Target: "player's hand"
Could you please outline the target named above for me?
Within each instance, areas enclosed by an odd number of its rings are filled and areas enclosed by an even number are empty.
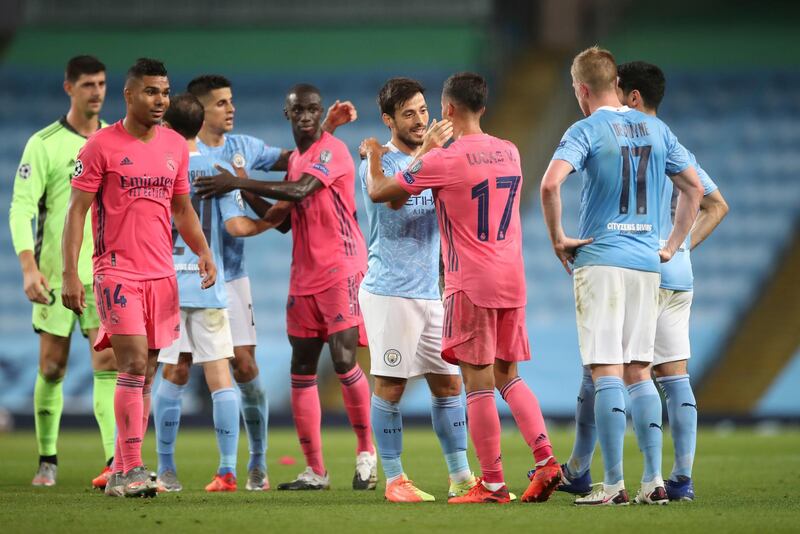
[[[198,256],[198,262],[199,274],[201,278],[201,289],[207,289],[215,284],[217,272],[210,250]]]
[[[660,260],[661,263],[665,263],[670,261],[674,254],[675,253],[666,247],[661,249],[658,252]]]
[[[333,133],[338,127],[357,120],[357,111],[354,105],[349,101],[340,102],[338,99],[327,109],[327,114],[322,126],[323,130]]]
[[[372,137],[371,138],[367,138],[362,141],[359,147],[359,153],[363,157],[367,157],[371,154],[375,154],[381,156],[389,151],[388,147],[382,145],[376,138]]]
[[[239,179],[247,179],[249,178],[244,167],[239,167],[232,163],[231,163],[236,175]]]
[[[418,154],[418,157],[434,149],[443,147],[453,135],[453,126],[451,121],[444,119],[438,122],[434,118],[423,138],[423,143]]]
[[[51,289],[47,279],[35,266],[30,270],[23,273],[23,285],[24,291],[27,297],[31,302],[35,302],[43,304],[51,304]]]
[[[593,241],[593,238],[581,239],[571,238],[565,236],[553,245],[554,251],[556,255],[561,262],[568,274],[572,275],[571,265],[575,260],[576,251],[581,246],[587,245]]]
[[[203,176],[199,177],[194,180],[194,185],[197,193],[201,198],[206,199],[223,195],[233,190],[238,188],[238,184],[239,178],[220,165],[214,165],[220,174],[212,176]]]
[[[63,306],[82,316],[83,311],[86,307],[86,302],[85,289],[77,274],[65,275],[63,276],[61,296]]]

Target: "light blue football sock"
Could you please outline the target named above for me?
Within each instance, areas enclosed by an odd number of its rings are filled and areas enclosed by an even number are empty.
[[[153,407],[156,436],[156,448],[158,456],[158,474],[160,475],[168,470],[177,472],[174,457],[175,445],[180,423],[181,413],[181,396],[186,386],[175,384],[162,378],[158,388],[153,397]]]
[[[656,380],[665,394],[670,430],[674,444],[674,464],[670,479],[677,481],[679,476],[691,477],[694,457],[696,448],[697,422],[697,403],[690,382],[689,375],[677,375],[675,376],[661,377]]]
[[[241,411],[248,437],[249,451],[248,471],[257,467],[266,472],[267,431],[269,414],[268,401],[265,390],[261,383],[259,375],[249,382],[237,382],[241,395]]]
[[[595,387],[592,379],[591,370],[587,365],[583,370],[582,380],[578,394],[576,408],[576,433],[572,453],[566,465],[569,478],[577,478],[590,469],[597,439],[597,431],[595,423]]]
[[[467,432],[465,408],[463,398],[459,395],[447,397],[432,397],[431,410],[432,425],[441,445],[451,479],[455,476],[460,479],[462,475],[471,473],[466,451],[468,438]]]
[[[402,417],[398,403],[387,401],[373,394],[371,406],[371,419],[376,442],[384,474],[387,480],[398,476],[403,473],[401,458],[403,437],[402,432]]]
[[[595,404],[594,408],[597,432],[604,462],[604,484],[609,485],[615,484],[623,479],[623,454],[624,436],[627,422],[625,409],[624,384],[621,378],[612,376],[604,376],[596,379],[595,384]]]
[[[234,388],[226,388],[215,391],[211,395],[212,399],[214,427],[220,456],[218,474],[223,475],[230,473],[236,474],[236,466],[239,429],[239,409],[237,396]]]
[[[661,399],[655,384],[650,378],[627,387],[630,397],[630,411],[639,447],[644,456],[644,466],[642,478],[642,482],[650,482],[656,477],[661,477],[661,468],[663,441],[662,418],[662,408]]]

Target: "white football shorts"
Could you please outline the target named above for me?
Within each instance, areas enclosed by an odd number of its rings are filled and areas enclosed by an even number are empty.
[[[659,292],[659,314],[657,322],[653,365],[659,364],[690,359],[689,320],[693,295],[693,291],[678,291],[661,288]]]
[[[172,364],[178,363],[180,353],[192,353],[192,364],[200,364],[233,357],[233,347],[227,310],[223,308],[181,308],[181,336],[169,346],[160,350],[157,362]]]

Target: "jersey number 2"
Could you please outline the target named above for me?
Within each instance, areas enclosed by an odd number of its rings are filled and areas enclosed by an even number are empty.
[[[646,188],[647,168],[652,147],[648,145],[646,146],[638,146],[631,148],[627,146],[621,147],[622,165],[622,189],[620,199],[619,214],[629,214],[629,202],[631,183],[631,152],[634,157],[639,157],[639,163],[636,169],[636,214],[647,214],[647,193]]]
[[[479,183],[472,188],[472,199],[478,199],[477,230],[477,237],[479,241],[488,241],[489,235],[489,211],[490,189],[490,180],[487,179]],[[497,236],[498,241],[505,239],[507,230],[512,218],[514,201],[516,196],[521,178],[520,176],[495,177],[496,189],[508,189],[508,196],[501,220],[499,226]]]

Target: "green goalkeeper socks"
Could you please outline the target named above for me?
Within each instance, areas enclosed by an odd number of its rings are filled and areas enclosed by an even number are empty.
[[[106,461],[114,456],[115,436],[114,395],[118,373],[115,371],[95,371],[94,376],[93,403],[95,416],[100,430],[102,442]]]
[[[63,409],[63,391],[62,386],[63,378],[55,381],[46,381],[41,374],[37,373],[34,391],[35,426],[39,452],[39,456],[55,456],[61,416]]]

